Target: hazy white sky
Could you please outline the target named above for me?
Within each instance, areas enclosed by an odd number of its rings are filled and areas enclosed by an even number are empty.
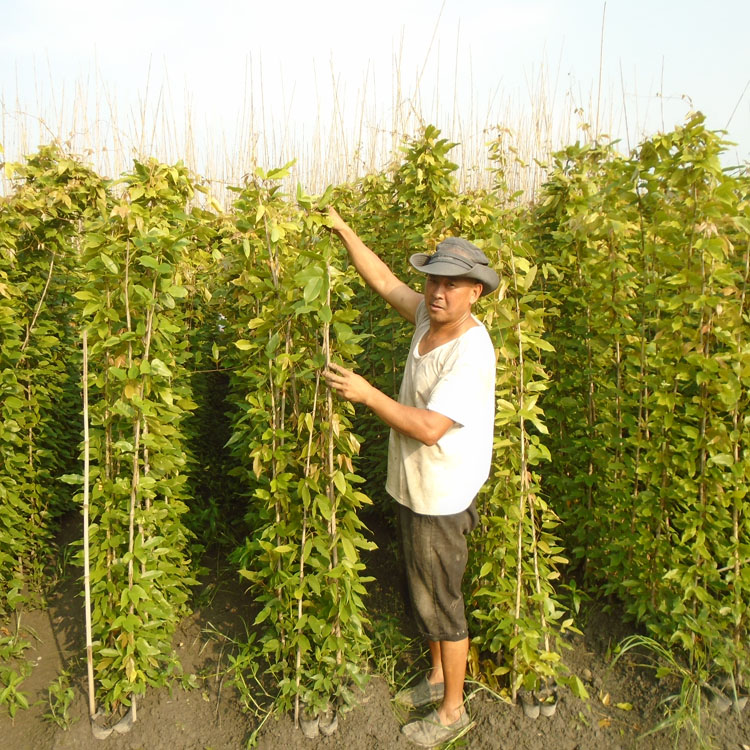
[[[312,135],[321,120],[351,117],[353,107],[386,129],[393,123],[397,88],[418,99],[426,119],[448,128],[458,120],[496,121],[526,107],[545,90],[548,116],[566,116],[578,106],[584,110],[580,116],[593,125],[598,115],[601,128],[633,146],[644,133],[675,127],[692,108],[703,111],[713,129],[728,129],[728,138],[740,144],[730,152],[731,162],[750,160],[750,46],[746,41],[750,20],[750,2],[743,0],[385,0],[365,3],[355,1],[241,0],[130,0],[121,4],[101,0],[0,0],[0,94],[3,103],[1,139],[11,157],[15,126],[23,116],[40,116],[56,132],[81,126],[69,114],[76,93],[86,89],[90,108],[95,91],[106,91],[106,104],[95,111],[100,125],[113,119],[134,122],[146,106],[146,119],[166,110],[173,120],[184,123],[186,107],[194,130],[228,134],[230,146],[242,140],[235,132],[251,125],[258,130],[292,129],[298,140]]]

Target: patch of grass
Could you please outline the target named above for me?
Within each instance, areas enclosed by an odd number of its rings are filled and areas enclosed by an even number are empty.
[[[398,618],[392,615],[385,614],[372,621],[371,646],[371,655],[374,671],[385,678],[392,692],[403,687],[419,654],[420,648],[416,639],[405,636],[402,631]]]
[[[645,736],[665,730],[672,732],[674,750],[684,745],[681,738],[686,731],[693,734],[701,750],[713,750],[715,744],[706,729],[705,710],[703,703],[703,691],[709,687],[710,676],[704,664],[697,663],[692,665],[686,664],[672,651],[654,639],[643,635],[633,635],[624,639],[616,649],[613,665],[627,653],[633,651],[645,657],[646,661],[636,664],[654,670],[658,680],[674,680],[679,686],[679,690],[663,699],[661,703],[665,712],[664,719],[643,734]]]

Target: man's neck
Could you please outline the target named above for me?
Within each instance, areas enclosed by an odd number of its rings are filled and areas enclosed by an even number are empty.
[[[459,337],[468,330],[476,326],[477,323],[470,311],[459,320],[446,323],[441,323],[430,321],[430,327],[422,339],[419,345],[419,354],[423,355],[434,349]]]

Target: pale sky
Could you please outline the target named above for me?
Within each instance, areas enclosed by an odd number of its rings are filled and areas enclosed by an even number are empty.
[[[116,132],[140,132],[146,148],[158,149],[156,132],[169,128],[177,151],[188,136],[228,160],[255,141],[259,154],[278,160],[296,157],[295,148],[329,153],[337,122],[342,132],[362,120],[372,129],[387,131],[416,114],[444,129],[445,135],[455,141],[487,125],[503,124],[523,130],[538,127],[539,118],[570,123],[562,140],[575,140],[575,121],[585,121],[632,147],[645,135],[679,126],[691,109],[703,110],[712,129],[728,129],[728,139],[738,142],[724,161],[731,164],[750,160],[750,2],[746,0],[467,0],[383,0],[367,3],[333,0],[312,3],[295,0],[205,0],[108,2],[101,0],[0,0],[0,139],[8,158],[18,158],[16,151],[45,140],[45,133],[60,135],[96,129],[96,143],[104,143]],[[38,135],[31,123],[42,121]]]

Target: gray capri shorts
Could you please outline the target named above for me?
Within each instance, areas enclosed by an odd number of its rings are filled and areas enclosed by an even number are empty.
[[[457,514],[440,516],[420,515],[405,506],[399,504],[399,514],[402,548],[409,591],[417,627],[422,635],[432,641],[458,641],[468,637],[468,633],[462,589],[462,579],[468,557],[466,536],[478,525],[478,516],[474,500],[467,509]]]

